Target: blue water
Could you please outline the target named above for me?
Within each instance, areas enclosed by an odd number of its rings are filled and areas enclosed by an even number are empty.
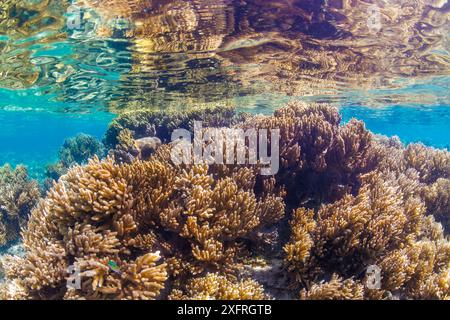
[[[102,139],[108,124],[114,117],[114,115],[105,113],[85,114],[73,114],[57,113],[29,110],[0,110],[0,164],[9,163],[13,165],[22,164],[28,165],[31,177],[41,179],[43,176],[45,165],[56,160],[58,155],[58,151],[65,139],[81,133],[89,134],[98,138]]]

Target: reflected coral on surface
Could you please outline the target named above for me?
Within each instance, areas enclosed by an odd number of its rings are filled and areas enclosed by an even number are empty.
[[[449,295],[450,246],[448,236],[448,199],[445,187],[449,176],[450,152],[414,144],[405,147],[397,139],[377,136],[366,130],[363,123],[355,120],[343,124],[337,109],[325,104],[309,104],[297,102],[277,110],[273,116],[239,115],[230,109],[218,109],[216,114],[203,110],[192,114],[147,112],[125,115],[112,122],[106,138],[108,148],[130,152],[122,143],[121,133],[125,132],[129,146],[144,136],[161,141],[147,160],[132,158],[126,162],[110,157],[100,160],[95,157],[86,165],[72,167],[53,187],[33,211],[23,235],[25,256],[4,256],[1,265],[6,275],[0,297],[10,299],[268,299],[446,299]],[[190,120],[204,120],[212,126],[280,129],[280,171],[272,177],[259,176],[257,166],[184,164],[176,165],[171,162],[168,132],[177,125],[192,131]],[[73,264],[80,268],[82,281],[79,289],[67,289],[67,268]],[[381,270],[379,288],[368,286],[368,268],[375,265]]]

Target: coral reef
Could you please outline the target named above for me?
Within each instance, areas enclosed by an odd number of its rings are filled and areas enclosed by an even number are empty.
[[[95,155],[102,158],[105,152],[103,144],[94,137],[86,134],[78,134],[77,136],[65,140],[59,152],[58,162],[51,164],[49,164],[46,169],[46,175],[49,179],[56,180],[67,172],[70,167],[77,164],[84,164]]]
[[[371,173],[362,177],[362,185],[357,196],[347,195],[341,200],[331,204],[321,206],[317,212],[302,207],[296,210],[291,221],[292,232],[290,241],[284,246],[287,267],[302,288],[301,298],[321,299],[372,298],[389,297],[423,299],[445,299],[449,293],[450,244],[444,233],[441,225],[435,222],[432,216],[425,216],[425,204],[417,197],[405,195],[394,181],[385,179],[381,173]],[[364,275],[369,267],[374,265],[380,268],[380,287],[375,290],[371,290],[363,285],[367,280]],[[345,277],[356,277],[358,280],[341,280],[338,275]],[[332,281],[325,283],[321,283],[332,273]]]
[[[157,111],[149,111],[143,110],[139,111],[125,112],[112,122],[105,135],[104,143],[107,148],[111,149],[115,148],[118,144],[128,144],[123,140],[137,139],[147,137],[158,137],[161,141],[166,143],[171,141],[172,132],[176,129],[184,129],[193,130],[193,121],[201,121],[205,123],[205,126],[218,127],[228,127],[244,119],[244,115],[236,114],[234,108],[222,106],[215,108],[211,107],[207,108],[196,108],[188,110],[184,112],[171,110]],[[123,138],[118,137],[122,131],[128,129]]]
[[[51,188],[47,195],[32,212],[28,225],[23,231],[24,257],[6,256],[0,263],[7,280],[0,290],[0,297],[8,299],[257,299],[284,298],[317,299],[449,299],[450,245],[448,235],[448,208],[449,152],[414,144],[405,147],[396,139],[376,136],[366,130],[362,122],[354,120],[342,125],[338,110],[327,105],[293,102],[269,116],[240,114],[229,108],[198,110],[182,113],[140,112],[124,114],[111,124],[105,139],[112,155],[101,161],[94,156],[87,164],[74,166]],[[205,126],[256,129],[280,130],[280,171],[271,177],[259,175],[260,164],[176,164],[171,161],[171,149],[178,142],[170,142],[171,131],[178,128],[192,130],[193,120],[206,121]],[[78,269],[81,280],[77,288],[66,288],[73,276],[67,269]],[[374,283],[372,269],[379,273]]]
[[[382,155],[380,163],[378,166],[385,174],[396,177],[397,182],[404,193],[420,197],[426,204],[428,214],[434,215],[437,220],[442,222],[447,229],[450,228],[449,220],[450,214],[450,200],[449,196],[450,176],[450,152],[446,150],[441,150],[427,147],[422,144],[411,144],[406,147],[396,144],[391,144],[387,141],[382,141],[379,147],[379,151]]]
[[[23,166],[17,166],[14,170],[10,165],[6,165],[0,168],[0,247],[6,246],[19,239],[21,228],[25,227],[30,213],[40,198],[40,191],[38,183],[28,177],[27,169]]]
[[[175,300],[262,300],[267,298],[264,292],[263,287],[253,280],[249,279],[243,280],[237,283],[229,280],[226,277],[210,273],[204,277],[191,280],[187,285],[185,291],[186,289],[187,294],[183,294],[183,292],[179,290],[174,290],[169,298]]]
[[[254,195],[254,179],[248,168],[241,168],[229,176],[221,177],[219,173],[209,175],[207,166],[194,166],[190,168],[178,168],[154,159],[145,162],[137,161],[130,164],[118,165],[109,158],[104,161],[93,159],[85,167],[77,166],[70,170],[49,192],[46,199],[34,210],[23,236],[27,254],[25,258],[10,257],[4,258],[3,267],[7,276],[21,278],[13,283],[21,288],[16,292],[26,292],[29,297],[40,298],[60,297],[71,298],[152,298],[158,295],[167,277],[171,277],[173,287],[185,283],[187,278],[207,272],[219,270],[228,274],[235,273],[240,257],[245,255],[246,242],[258,228],[274,223],[284,215],[283,198],[268,194]],[[83,279],[81,289],[74,292],[66,290],[67,267],[74,263],[80,268]],[[154,266],[156,253],[148,257],[146,252],[160,252],[164,263]],[[120,269],[119,273],[109,270],[108,261],[114,261]]]
[[[333,275],[330,281],[325,283],[313,284],[309,290],[310,291],[302,290],[300,295],[300,299],[305,300],[363,300],[364,287],[361,283],[357,283],[350,279],[344,281],[340,278],[334,274]]]

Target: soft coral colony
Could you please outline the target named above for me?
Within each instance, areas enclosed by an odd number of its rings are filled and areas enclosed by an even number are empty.
[[[319,299],[445,299],[450,297],[450,244],[448,240],[450,201],[450,153],[416,144],[405,147],[396,140],[376,136],[366,130],[363,123],[355,120],[343,125],[337,109],[319,104],[308,105],[296,102],[276,111],[273,116],[238,115],[229,109],[197,111],[168,116],[161,112],[143,112],[124,115],[115,120],[107,134],[110,155],[123,154],[136,147],[132,140],[155,134],[162,143],[149,158],[143,159],[136,154],[120,161],[112,156],[100,161],[96,156],[87,165],[74,167],[58,181],[32,212],[23,235],[25,257],[6,256],[1,263],[7,278],[1,289],[1,297],[9,299],[259,299],[286,298]],[[173,127],[192,129],[192,118],[204,120],[204,125],[280,129],[280,171],[273,177],[258,176],[257,166],[219,165],[175,165],[170,162],[168,136],[162,133]],[[68,266],[78,265],[82,281],[78,288],[67,289]],[[366,271],[370,265],[380,268],[381,282],[378,288],[368,287]]]

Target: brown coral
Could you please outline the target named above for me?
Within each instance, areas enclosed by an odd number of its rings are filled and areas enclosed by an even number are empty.
[[[450,199],[450,152],[446,150],[441,150],[425,146],[422,144],[411,144],[405,148],[402,146],[387,146],[382,144],[378,148],[381,155],[379,169],[389,176],[394,176],[404,194],[418,196],[425,202],[427,209],[427,213],[435,216],[438,221],[442,221],[445,227],[449,229]]]
[[[20,229],[25,226],[31,211],[36,204],[40,196],[40,190],[37,182],[28,177],[27,169],[23,166],[19,166],[13,169],[8,165],[0,168],[0,247],[7,245],[19,238]]]
[[[259,204],[264,198],[259,199],[250,189],[242,189],[232,177],[212,178],[206,166],[196,166],[182,169],[154,160],[143,162],[138,161],[128,165],[117,165],[109,158],[102,162],[95,158],[86,166],[73,167],[53,188],[33,213],[28,226],[24,233],[24,245],[28,253],[24,259],[7,257],[3,266],[9,278],[21,277],[20,284],[33,297],[49,298],[48,294],[65,295],[66,269],[72,264],[78,265],[84,280],[80,289],[69,294],[66,298],[155,298],[163,286],[166,277],[165,264],[155,266],[156,259],[152,256],[146,256],[144,252],[160,250],[168,264],[168,270],[173,277],[187,277],[195,269],[197,273],[207,270],[225,270],[233,267],[233,263],[249,235],[266,221],[265,216],[282,217],[285,209],[280,198],[272,197],[270,201],[281,203],[270,207],[281,212],[271,212]],[[120,269],[120,274],[108,269],[108,261],[114,261]]]
[[[7,298],[124,299],[259,299],[268,298],[267,293],[276,297],[299,297],[303,299],[445,299],[449,297],[450,248],[446,230],[441,223],[448,212],[448,152],[415,145],[405,147],[395,140],[376,137],[366,130],[363,123],[353,120],[343,126],[337,110],[326,105],[293,103],[270,116],[241,116],[225,120],[211,113],[206,117],[212,126],[231,125],[239,129],[255,128],[280,129],[280,172],[271,178],[257,175],[260,163],[243,166],[235,164],[175,164],[171,162],[171,149],[176,143],[162,144],[148,160],[120,164],[111,158],[101,161],[95,158],[88,165],[74,167],[57,183],[34,211],[24,234],[25,258],[7,257],[1,263],[8,279],[1,290],[1,296]],[[126,116],[112,126],[111,137],[119,137],[125,149],[135,144],[133,136],[150,125],[145,115],[129,127]],[[169,116],[159,124],[156,116],[153,136],[168,137],[170,127],[177,125],[191,129],[190,116],[179,115],[173,119]],[[80,288],[67,290],[68,266],[78,266],[82,279]],[[369,266],[379,268],[379,287],[369,287]],[[284,217],[285,208],[294,209],[289,225]]]
[[[334,273],[330,281],[325,283],[313,284],[308,291],[302,290],[300,294],[300,299],[305,300],[362,300],[364,296],[364,286],[360,283],[354,281],[350,279],[343,280]]]
[[[172,132],[176,129],[185,129],[193,131],[193,121],[202,121],[205,126],[216,127],[228,127],[242,120],[244,116],[236,113],[235,108],[219,106],[215,108],[196,108],[185,111],[166,110],[162,111],[153,111],[141,110],[123,113],[111,123],[105,135],[105,144],[108,148],[112,149],[119,145],[123,147],[129,146],[131,138],[136,139],[147,137],[156,137],[166,143],[171,141]]]
[[[247,279],[237,282],[228,280],[226,277],[213,273],[209,273],[204,277],[194,279],[189,282],[184,290],[187,294],[183,294],[183,291],[179,290],[174,290],[169,299],[176,300],[261,300],[269,298],[264,292],[262,286],[252,279]]]
[[[417,299],[445,299],[450,293],[448,276],[450,268],[450,245],[448,241],[443,239],[436,240],[438,241],[422,240],[418,241],[403,249],[396,250],[389,253],[384,257],[380,263],[383,276],[382,283],[383,288],[394,292],[398,292],[399,295]]]
[[[291,223],[293,231],[290,242],[285,246],[288,265],[295,270],[301,270],[300,275],[307,278],[310,271],[313,280],[318,271],[323,273],[330,266],[341,274],[346,274],[350,275],[367,265],[385,252],[407,243],[411,234],[417,230],[420,218],[424,211],[423,206],[413,198],[405,202],[398,190],[380,179],[379,175],[372,174],[364,178],[364,183],[357,196],[347,195],[338,202],[321,207],[316,216],[311,210],[298,209]],[[307,271],[303,268],[313,268]]]
[[[427,206],[428,212],[436,216],[436,218],[443,222],[447,229],[450,230],[450,179],[440,178],[435,181],[435,182],[423,188],[423,197]]]
[[[340,201],[321,207],[317,213],[303,208],[297,209],[291,222],[292,233],[291,239],[285,246],[287,268],[294,273],[301,286],[306,286],[309,290],[303,289],[301,297],[314,299],[325,298],[380,298],[394,295],[401,298],[440,299],[448,296],[448,284],[446,278],[449,266],[449,242],[445,238],[442,227],[431,218],[425,215],[425,207],[418,197],[406,197],[396,183],[386,179],[379,173],[362,177],[362,185],[357,196],[347,195]],[[338,279],[334,279],[328,284],[311,284],[331,273],[335,273],[347,277],[356,276],[361,283],[365,271],[371,264],[380,267],[381,281],[379,291],[366,287],[356,295],[340,296],[346,286]]]

